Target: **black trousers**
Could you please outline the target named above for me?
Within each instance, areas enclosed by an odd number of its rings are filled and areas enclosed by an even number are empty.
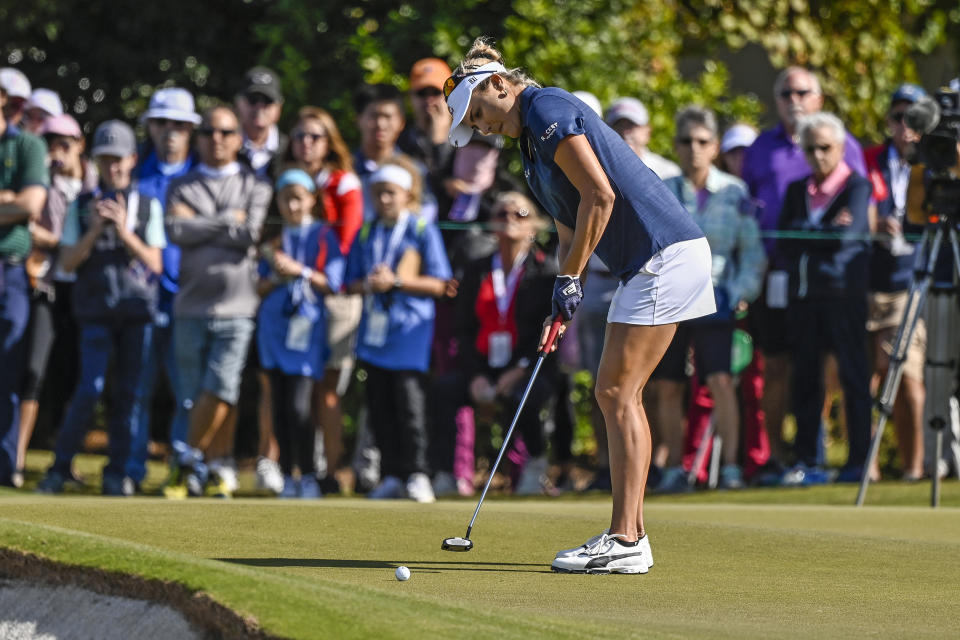
[[[315,443],[315,428],[312,421],[311,404],[314,379],[309,377],[289,375],[277,370],[270,370],[269,374],[272,398],[274,430],[280,453],[279,462],[282,472],[286,475],[290,475],[294,465],[299,467],[302,476],[315,473],[314,451]]]
[[[470,379],[464,372],[454,371],[435,379],[431,394],[434,419],[434,427],[431,436],[431,463],[435,470],[452,470],[456,436],[455,416],[460,407],[470,405],[469,388]],[[525,446],[532,457],[537,457],[545,453],[544,422],[540,415],[555,394],[564,388],[555,369],[544,365],[538,375],[517,424],[516,431],[522,435]],[[510,396],[501,399],[498,420],[505,434],[510,425],[529,379],[524,377]],[[491,385],[496,383],[496,374],[490,377]],[[569,453],[569,443],[566,449]]]
[[[846,411],[849,446],[848,467],[859,467],[865,464],[870,442],[871,416],[871,400],[869,388],[870,371],[868,365],[866,322],[867,314],[867,301],[865,295],[839,299],[791,301],[789,309],[789,323],[794,363],[793,386],[794,411],[797,423],[797,432],[794,451],[799,461],[812,465],[816,463],[818,437],[824,397],[823,356],[828,350],[836,355]]]
[[[361,365],[367,373],[366,390],[369,422],[381,453],[381,478],[390,475],[405,479],[414,472],[428,473],[427,452],[428,447],[426,398],[424,374],[418,371],[384,369],[362,361]]]

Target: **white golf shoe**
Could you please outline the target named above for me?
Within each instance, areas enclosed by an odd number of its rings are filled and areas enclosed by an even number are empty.
[[[564,573],[604,574],[611,573],[636,574],[646,574],[652,565],[652,558],[649,554],[649,542],[646,536],[634,543],[627,543],[622,540],[622,536],[604,533],[590,539],[595,541],[584,546],[580,552],[573,555],[557,556],[551,565],[552,571]]]
[[[609,534],[610,530],[606,528],[602,533],[594,536],[589,539],[583,544],[578,547],[562,550],[556,553],[556,558],[567,557],[572,557],[577,555],[598,542],[603,535]],[[648,564],[648,568],[652,568],[654,563],[650,544],[649,537],[646,533],[639,541],[639,546],[644,553]]]

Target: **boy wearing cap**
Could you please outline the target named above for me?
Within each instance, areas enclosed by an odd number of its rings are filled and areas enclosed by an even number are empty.
[[[202,119],[195,109],[193,96],[187,90],[177,87],[166,87],[156,91],[151,98],[148,109],[141,118],[146,124],[148,141],[137,170],[140,191],[164,203],[168,186],[172,180],[188,173],[199,162],[191,149],[191,137],[195,127]],[[140,485],[145,475],[149,441],[151,410],[159,369],[163,369],[171,389],[177,388],[177,374],[172,339],[173,330],[172,317],[173,300],[178,290],[180,247],[169,242],[162,252],[163,271],[159,280],[157,312],[155,316],[151,349],[145,364],[138,396],[138,406],[143,409],[138,412],[126,472],[136,485]],[[186,441],[187,409],[176,402],[170,430],[170,442]]]
[[[868,174],[874,187],[873,197],[877,205],[878,232],[890,237],[874,243],[871,257],[867,328],[871,341],[874,363],[874,374],[882,378],[886,373],[897,329],[904,316],[914,266],[916,243],[905,240],[905,235],[921,234],[922,227],[910,223],[906,215],[907,192],[911,170],[909,160],[914,154],[922,132],[913,131],[906,123],[904,117],[908,108],[927,94],[920,86],[904,83],[893,93],[886,120],[890,136],[881,144],[865,151]],[[926,345],[925,323],[920,318],[907,351],[902,380],[893,407],[898,446],[902,458],[903,480],[918,481],[923,475],[923,414],[926,395],[924,384],[924,369]]]
[[[25,344],[24,338],[29,319],[29,288],[24,263],[30,251],[29,221],[38,219],[45,202],[48,174],[45,162],[46,148],[42,140],[7,123],[2,114],[7,101],[6,91],[0,85],[0,364],[0,478],[0,485],[11,485],[16,463],[20,392]]]
[[[268,68],[258,66],[247,71],[243,79],[242,89],[235,99],[235,107],[241,123],[243,135],[243,144],[238,158],[255,171],[258,176],[263,177],[274,174],[274,158],[282,157],[288,144],[288,138],[278,130],[277,123],[280,119],[283,103],[280,79],[274,71]]]
[[[131,495],[133,488],[125,471],[137,401],[137,389],[150,340],[157,293],[157,275],[162,271],[161,250],[166,245],[160,202],[140,192],[131,176],[137,160],[134,130],[118,119],[101,123],[94,135],[92,154],[101,179],[96,191],[80,196],[69,208],[61,240],[61,267],[78,275],[73,291],[73,307],[80,331],[80,376],[57,439],[54,463],[38,486],[38,492],[60,493],[69,477],[72,457],[80,450],[87,427],[103,389],[110,354],[115,359],[114,401],[109,421],[109,461],[103,472],[102,494],[117,496]]]

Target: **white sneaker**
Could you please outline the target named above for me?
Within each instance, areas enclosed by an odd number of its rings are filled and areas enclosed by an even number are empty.
[[[583,545],[574,548],[562,550],[556,554],[556,558],[565,558],[574,557],[599,541],[602,536],[609,534],[609,529],[605,529],[602,533],[592,537],[586,541]],[[649,540],[649,537],[646,533],[639,541],[639,546],[644,553],[647,561],[648,569],[654,566],[653,558]]]
[[[574,556],[555,558],[551,567],[554,572],[597,574],[617,573],[630,574],[646,574],[649,568],[647,556],[641,541],[631,544],[624,544],[620,535],[602,534],[599,540]]]
[[[452,473],[445,471],[440,471],[435,474],[432,483],[433,487],[433,491],[436,497],[446,497],[458,495],[458,489],[457,482]]]
[[[539,495],[544,492],[544,480],[546,476],[548,466],[548,462],[545,456],[538,457],[529,459],[523,469],[514,492],[514,495],[524,496]]]
[[[406,497],[403,483],[397,476],[386,476],[378,485],[367,494],[368,499],[398,499]]]
[[[257,485],[258,489],[270,491],[275,494],[279,494],[283,491],[284,483],[284,479],[278,464],[266,457],[260,457],[257,462],[256,467]]]
[[[236,492],[239,486],[235,462],[232,458],[220,458],[210,462],[209,467],[211,474],[216,476],[225,489],[231,493]]]
[[[417,472],[410,475],[406,483],[406,492],[408,497],[419,503],[434,503],[436,499],[431,483],[427,475],[421,472]]]

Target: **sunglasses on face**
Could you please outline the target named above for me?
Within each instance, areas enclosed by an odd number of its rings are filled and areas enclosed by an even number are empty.
[[[327,138],[327,134],[323,133],[316,133],[304,132],[300,131],[293,134],[293,139],[299,142],[303,142],[307,140],[311,142],[315,142],[319,140]]]
[[[889,116],[891,120],[897,123],[902,123],[905,117],[905,111],[899,111],[891,114]]]
[[[269,97],[263,94],[257,93],[247,94],[246,93],[245,98],[248,103],[253,106],[260,105],[265,106],[269,106],[273,105],[275,101]]]
[[[218,133],[224,138],[238,134],[237,133],[237,129],[226,129],[206,126],[198,129],[198,133],[202,136],[211,137]]]
[[[824,153],[829,151],[835,146],[831,144],[825,144],[823,145],[811,145],[804,147],[804,151],[808,154],[812,155],[818,150]]]
[[[691,146],[694,144],[703,147],[710,145],[714,139],[704,138],[684,137],[677,140],[680,145],[687,146]]]
[[[490,71],[479,71],[467,72],[462,74],[449,77],[444,83],[442,91],[445,99],[448,99],[451,94],[462,81],[468,77],[483,74],[490,74]]]
[[[443,93],[441,90],[434,87],[424,87],[414,92],[416,96],[422,98],[426,98],[439,96]]]
[[[500,209],[494,213],[495,218],[503,220],[510,218],[518,220],[525,220],[529,215],[529,211],[525,209],[519,209],[515,210],[511,209]]]
[[[801,99],[814,92],[812,90],[806,89],[782,89],[779,94],[780,98],[786,100],[790,100],[793,95],[797,95]]]

